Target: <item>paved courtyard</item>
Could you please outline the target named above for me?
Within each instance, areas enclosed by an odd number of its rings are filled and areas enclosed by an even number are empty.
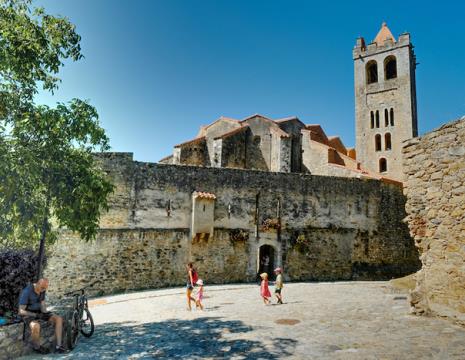
[[[71,353],[62,355],[30,356],[24,359],[174,359],[178,358],[191,359],[225,358],[230,359],[400,359],[465,359],[465,329],[446,320],[409,315],[409,308],[406,295],[392,290],[388,282],[339,282],[335,283],[299,283],[285,284],[283,292],[285,304],[264,306],[259,296],[259,286],[250,284],[214,286],[205,286],[205,311],[186,311],[184,289],[176,288],[141,292],[94,299],[91,310],[96,322],[96,332],[91,339],[81,338],[77,348]]]

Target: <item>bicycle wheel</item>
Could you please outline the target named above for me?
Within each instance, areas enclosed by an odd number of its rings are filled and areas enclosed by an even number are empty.
[[[76,345],[78,340],[79,332],[79,315],[77,311],[75,310],[72,314],[70,319],[67,325],[67,330],[66,335],[67,339],[67,346],[69,350],[72,350]]]
[[[89,310],[90,309],[84,308],[83,311],[81,322],[81,328],[80,330],[83,336],[87,337],[91,337],[93,335],[94,331],[94,322],[91,314]]]

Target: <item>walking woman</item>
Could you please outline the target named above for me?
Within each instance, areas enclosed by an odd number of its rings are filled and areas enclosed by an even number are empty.
[[[195,304],[195,300],[192,296],[192,293],[194,286],[198,280],[198,275],[196,271],[193,266],[193,262],[189,262],[187,265],[187,282],[186,286],[187,290],[186,291],[187,296],[188,310],[191,311],[191,301],[194,301]]]

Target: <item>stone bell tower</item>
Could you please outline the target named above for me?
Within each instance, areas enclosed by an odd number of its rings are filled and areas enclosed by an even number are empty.
[[[363,37],[358,38],[353,50],[355,89],[356,156],[362,167],[400,181],[404,179],[402,167],[402,142],[413,137],[417,136],[417,112],[415,74],[416,60],[409,34],[404,33],[396,40],[384,22],[373,42],[367,45]]]

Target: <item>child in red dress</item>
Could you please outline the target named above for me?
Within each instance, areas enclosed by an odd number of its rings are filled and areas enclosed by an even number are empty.
[[[260,293],[263,299],[265,305],[270,303],[269,297],[270,299],[271,295],[268,285],[268,275],[267,273],[263,273],[259,275],[262,279],[261,284]]]

